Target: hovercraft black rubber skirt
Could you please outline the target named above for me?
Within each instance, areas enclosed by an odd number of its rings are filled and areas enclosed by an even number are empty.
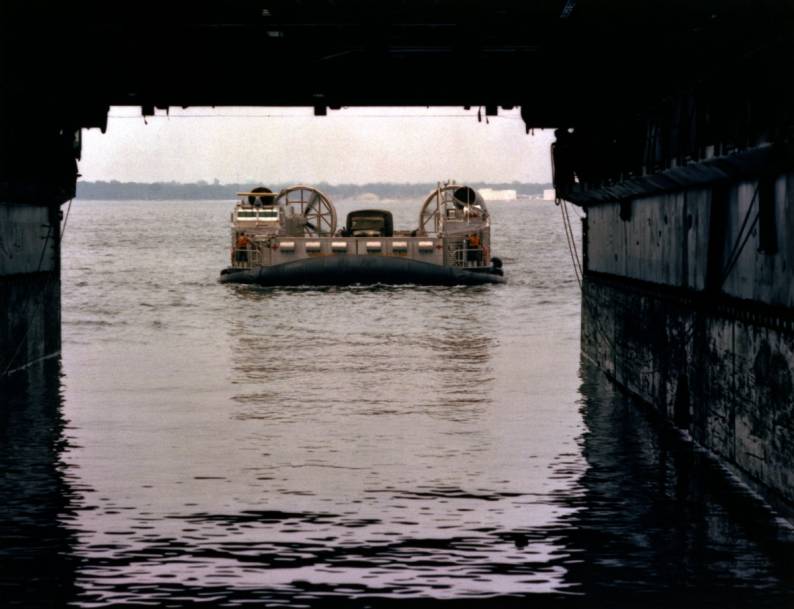
[[[409,259],[380,256],[322,256],[293,261],[273,266],[248,269],[225,268],[221,273],[220,282],[225,283],[253,284],[267,286],[381,284],[452,285],[473,285],[505,282],[501,269],[489,267],[476,270],[454,267],[448,267]]]

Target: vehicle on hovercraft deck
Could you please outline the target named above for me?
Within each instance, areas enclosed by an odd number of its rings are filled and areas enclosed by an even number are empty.
[[[326,195],[311,186],[294,186],[275,193],[264,187],[238,194],[241,198],[231,215],[231,265],[221,272],[220,282],[257,284],[267,286],[377,284],[467,285],[504,282],[501,260],[491,255],[490,216],[483,199],[473,188],[453,183],[441,184],[426,197],[421,208],[417,228],[408,230],[394,230],[391,211],[375,209],[350,211],[343,226],[337,229],[337,215],[334,205]]]

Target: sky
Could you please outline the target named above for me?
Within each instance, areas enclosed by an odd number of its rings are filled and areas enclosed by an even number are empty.
[[[551,178],[549,147],[554,135],[548,130],[526,134],[518,109],[500,112],[499,116],[477,121],[477,109],[449,108],[353,108],[331,111],[324,117],[314,117],[312,108],[202,108],[172,109],[167,116],[163,110],[145,120],[137,107],[114,107],[110,110],[106,134],[95,128],[83,132],[83,154],[78,168],[83,180],[210,182],[217,178],[221,183],[254,182],[270,183],[299,182],[309,183],[428,182],[451,179],[469,182],[549,182]]]

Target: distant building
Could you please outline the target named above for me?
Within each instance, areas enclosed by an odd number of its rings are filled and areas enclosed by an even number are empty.
[[[505,189],[499,190],[488,188],[482,188],[477,190],[485,201],[512,201],[517,199],[517,191],[514,189]]]
[[[381,199],[379,195],[375,193],[369,192],[364,192],[356,197],[356,201],[363,203],[374,204],[379,203]]]
[[[543,200],[551,201],[555,200],[556,196],[556,192],[555,189],[551,188],[552,189],[544,189],[543,194]]]

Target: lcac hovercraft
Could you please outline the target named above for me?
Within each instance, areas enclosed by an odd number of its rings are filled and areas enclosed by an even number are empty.
[[[416,229],[394,230],[391,211],[367,209],[349,212],[343,227],[337,227],[337,215],[333,203],[325,194],[310,186],[293,186],[275,194],[264,187],[243,193],[231,216],[231,265],[221,272],[220,282],[279,286],[377,284],[468,285],[505,282],[501,260],[491,255],[490,217],[482,197],[469,186],[447,183],[439,186],[424,200]]]

